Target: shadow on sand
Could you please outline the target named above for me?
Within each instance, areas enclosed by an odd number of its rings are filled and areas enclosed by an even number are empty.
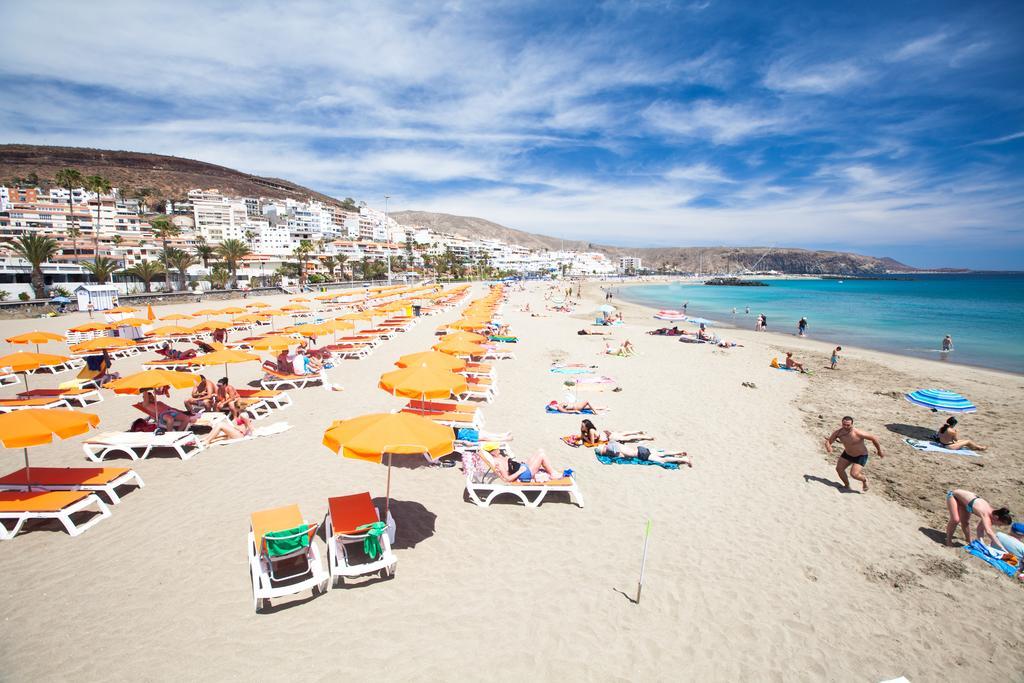
[[[860,493],[852,489],[845,487],[839,482],[814,475],[805,474],[804,476],[805,482],[811,482],[811,481],[822,484],[835,489],[841,493]]]

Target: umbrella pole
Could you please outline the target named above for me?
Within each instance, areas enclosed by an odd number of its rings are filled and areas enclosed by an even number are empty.
[[[391,507],[391,454],[390,451],[387,455],[387,485],[384,489],[384,520],[386,523],[388,513]],[[29,452],[26,449],[26,455]]]
[[[23,380],[25,384],[25,388],[27,391],[30,387],[29,386],[27,376],[28,378],[28,372],[27,370],[23,372]]]
[[[28,451],[27,446],[23,448],[24,453],[24,457],[26,469],[26,482],[28,490],[32,492],[31,479],[31,475],[28,455]]]

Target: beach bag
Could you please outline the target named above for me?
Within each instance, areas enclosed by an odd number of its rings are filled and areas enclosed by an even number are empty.
[[[780,368],[777,358],[773,358],[770,363],[770,367],[775,368]]]

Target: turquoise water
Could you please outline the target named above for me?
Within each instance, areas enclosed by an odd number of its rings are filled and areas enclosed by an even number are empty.
[[[769,280],[769,287],[734,287],[681,284],[646,285],[617,289],[616,297],[661,309],[681,309],[683,302],[689,301],[688,315],[709,318],[723,324],[753,329],[758,312],[767,315],[769,331],[794,334],[800,316],[808,318],[808,336],[814,339],[920,357],[1024,373],[1024,273],[997,274],[919,275],[890,280]],[[942,338],[947,334],[953,335],[954,351],[947,354],[940,353]]]

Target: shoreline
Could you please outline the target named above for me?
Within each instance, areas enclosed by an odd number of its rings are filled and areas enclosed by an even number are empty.
[[[790,343],[798,345],[804,341],[816,342],[829,347],[842,346],[845,352],[854,351],[858,353],[877,354],[884,358],[913,360],[936,365],[941,368],[954,367],[967,368],[1017,378],[1024,377],[1024,373],[1006,369],[966,362],[940,360],[846,343],[839,341],[830,341],[810,336],[800,337],[796,335],[772,330],[765,332],[755,332],[751,329],[739,326],[732,322],[716,319],[714,328],[740,333],[748,332],[753,335],[768,335],[782,345]],[[652,325],[669,326],[676,324],[654,319],[652,315],[659,310],[653,306],[624,297],[619,300],[616,294],[617,301],[649,311]],[[674,280],[617,283],[615,286],[625,289],[641,286],[674,284]],[[683,286],[698,286],[699,282],[682,281],[677,283]],[[781,277],[776,279],[805,279],[803,278]],[[613,305],[619,305],[613,299]],[[680,325],[689,324],[681,321]]]

